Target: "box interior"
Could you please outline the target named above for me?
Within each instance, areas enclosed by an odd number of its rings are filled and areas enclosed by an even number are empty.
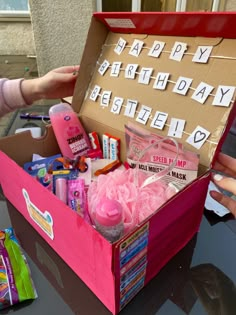
[[[203,105],[191,99],[192,89],[184,96],[172,92],[173,84],[179,76],[192,77],[194,89],[202,80],[216,88],[220,84],[230,86],[235,83],[236,73],[234,49],[236,39],[226,38],[214,26],[211,34],[215,32],[216,36],[205,38],[194,32],[198,29],[190,20],[190,27],[181,33],[152,31],[141,34],[140,29],[149,30],[148,25],[158,21],[158,15],[150,15],[150,19],[144,19],[137,14],[130,14],[131,23],[140,23],[134,32],[109,29],[105,24],[93,17],[91,23],[72,102],[72,106],[80,116],[87,131],[97,131],[101,137],[103,133],[108,132],[121,138],[122,159],[125,158],[124,124],[131,119],[123,115],[124,107],[118,116],[110,112],[110,107],[101,108],[99,98],[95,102],[90,100],[90,95],[94,85],[99,85],[104,90],[112,90],[112,96],[135,99],[141,104],[152,107],[154,114],[157,110],[169,113],[167,124],[162,131],[150,128],[150,121],[144,126],[149,130],[156,131],[162,135],[167,135],[168,126],[172,117],[186,120],[186,132],[180,140],[187,149],[198,152],[201,156],[200,177],[177,194],[141,225],[138,229],[137,236],[144,226],[149,231],[147,236],[149,244],[143,249],[147,251],[148,268],[145,281],[149,281],[177,251],[183,247],[197,231],[201,218],[210,174],[205,172],[211,165],[212,160],[218,151],[236,113],[236,108],[232,101],[229,107],[212,106],[211,94]],[[0,148],[10,158],[3,158],[4,165],[1,178],[7,197],[66,262],[115,315],[120,308],[120,262],[121,254],[120,247],[129,239],[132,245],[134,232],[116,244],[110,244],[94,229],[67,207],[55,196],[45,193],[44,187],[39,184],[34,187],[32,178],[23,175],[24,171],[17,166],[14,161],[21,166],[26,162],[30,161],[33,153],[49,156],[60,152],[52,128],[48,125],[45,135],[39,139],[32,138],[29,131],[1,139]],[[158,72],[169,72],[171,76],[165,91],[158,91],[152,88],[153,82],[148,85],[138,84],[137,77],[133,80],[125,80],[122,69],[119,77],[110,77],[109,70],[102,77],[98,72],[99,66],[105,59],[110,62],[121,61],[123,69],[128,63],[137,63],[142,67],[153,67],[153,77]],[[30,218],[25,204],[26,200],[22,193],[22,186],[31,198],[26,204],[41,213],[49,210],[54,222],[55,238],[49,239],[43,230]],[[129,47],[136,38],[146,43],[138,59],[130,56],[126,48],[121,55],[115,54],[113,48],[120,37],[125,38]],[[187,144],[186,138],[198,124],[210,131],[209,141],[204,143],[201,149],[197,150]],[[207,64],[196,64],[192,62],[192,55],[199,45],[212,45],[215,58],[211,58]],[[167,57],[175,41],[187,43],[188,48],[187,53],[180,62],[171,60]],[[165,51],[159,58],[147,57],[147,48],[156,40],[165,41]],[[177,15],[169,15],[166,20],[176,21]],[[223,21],[227,22],[227,18],[223,14]],[[181,15],[183,22],[186,15]],[[77,239],[84,241],[77,244]],[[103,255],[95,255],[102,251]],[[209,29],[205,31],[209,34]],[[10,171],[11,176],[7,176]]]
[[[234,54],[235,38],[192,36],[182,36],[190,33],[189,28],[181,29],[180,37],[172,24],[172,32],[175,36],[167,36],[165,28],[156,24],[154,30],[149,33],[153,35],[141,34],[135,34],[137,28],[132,32],[126,29],[121,33],[103,23],[104,15],[95,14],[92,18],[72,101],[72,106],[79,115],[87,131],[98,131],[101,141],[101,136],[105,131],[121,138],[121,156],[124,161],[126,154],[124,131],[124,125],[130,121],[166,137],[171,117],[186,120],[185,131],[181,139],[177,139],[186,149],[197,152],[200,156],[199,175],[203,174],[211,165],[214,154],[218,152],[236,114],[236,109],[232,100],[230,107],[212,106],[214,93],[219,85],[233,86],[236,80],[235,53]],[[104,108],[100,105],[99,97],[95,102],[89,99],[94,85],[99,85],[102,90],[111,90],[111,100],[116,96],[124,98],[124,104],[128,98],[138,100],[137,112],[142,104],[152,107],[152,115],[157,111],[168,113],[168,118],[165,127],[161,130],[150,127],[150,118],[145,126],[136,122],[134,118],[124,116],[124,107],[122,107],[120,114],[116,115],[110,112],[111,106]],[[60,152],[51,127],[49,125],[43,137],[39,139],[32,139],[30,131],[1,139],[1,149],[5,152],[20,165],[30,160],[34,152],[45,156],[49,156]],[[159,72],[166,72],[170,73],[169,81],[164,91],[153,89],[153,78],[148,85],[138,83],[138,76],[133,80],[124,77],[124,68],[131,63],[139,64],[138,72],[143,67],[153,68],[152,78]],[[173,92],[174,82],[181,76],[193,79],[191,87],[195,88],[202,80],[215,88],[204,104],[197,102],[191,98],[194,89],[189,89],[186,95],[181,95]],[[209,130],[210,134],[208,139],[199,150],[188,144],[185,140],[198,124]],[[212,55],[207,64],[194,63],[191,58],[199,45],[208,46],[213,46]],[[119,77],[110,77],[110,68],[103,76],[98,73],[99,66],[106,59],[111,64],[115,61],[122,62]],[[176,41],[187,43],[187,52],[180,62],[168,59],[171,49]],[[150,48],[155,40],[165,42],[165,47],[159,58],[154,58],[147,55],[148,48]],[[142,51],[138,57],[129,55],[130,46],[135,39],[143,40],[144,44]],[[120,37],[127,41],[127,46],[119,56],[113,51]],[[132,14],[134,24],[136,19],[140,22],[139,14]],[[215,34],[225,35],[224,26],[222,31],[215,30]],[[180,21],[188,20],[188,15],[182,15]],[[147,25],[139,25],[139,29],[146,31]],[[158,13],[151,16],[157,22],[159,18]],[[17,142],[21,146],[20,150],[16,150]],[[227,15],[227,19],[231,21],[232,16]],[[170,19],[169,15],[162,18]],[[209,28],[204,32],[209,33]]]
[[[137,111],[144,105],[151,106],[153,116],[156,111],[168,113],[166,125],[161,131],[150,127],[150,119],[144,127],[166,137],[171,117],[186,120],[185,131],[182,138],[176,140],[183,144],[186,149],[200,154],[200,174],[210,167],[216,149],[221,150],[218,144],[226,130],[227,123],[236,114],[231,111],[233,107],[233,101],[229,107],[217,106],[212,105],[214,93],[219,85],[233,86],[236,78],[235,60],[229,58],[235,58],[233,48],[235,44],[235,39],[216,37],[209,37],[171,36],[123,33],[117,33],[110,30],[97,19],[93,18],[90,29],[73,98],[72,105],[79,114],[88,132],[98,131],[100,136],[106,131],[123,139],[121,143],[122,159],[125,157],[124,125],[129,121],[139,124],[135,121],[136,115],[133,119],[125,116],[123,105],[119,115],[111,113],[111,103],[115,96],[124,98],[124,105],[127,99],[134,99],[138,101]],[[163,91],[153,89],[154,78],[148,85],[138,83],[138,75],[134,80],[125,78],[124,70],[127,65],[135,63],[139,64],[138,72],[142,67],[153,68],[152,78],[159,72],[165,72],[170,73],[169,82],[165,90]],[[202,126],[210,132],[210,136],[200,149],[196,149],[185,141],[198,124]],[[200,82],[204,82],[214,87],[213,91],[203,105],[192,99],[193,89],[197,87]],[[100,95],[96,101],[90,100],[90,95],[95,85],[101,86],[101,94],[104,90],[112,92],[109,107],[101,107],[100,102]],[[208,63],[199,64],[192,61],[193,56],[198,46],[214,46]],[[115,62],[122,62],[119,77],[110,77],[110,69],[103,75],[99,74],[98,69],[105,59],[111,64]],[[174,83],[180,76],[194,79],[186,95],[181,95],[173,92]],[[181,62],[169,59],[170,51],[176,41],[186,43],[188,48]],[[148,50],[155,40],[166,42],[164,50],[159,58],[154,58],[147,55]],[[135,39],[141,40],[145,43],[141,53],[138,57],[131,56],[128,51]],[[127,46],[119,56],[113,51],[120,37],[127,42]]]

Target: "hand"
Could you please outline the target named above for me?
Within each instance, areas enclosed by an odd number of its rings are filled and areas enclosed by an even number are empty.
[[[214,166],[214,169],[218,172],[222,173],[229,176],[230,177],[226,177],[222,175],[218,174],[213,175],[213,182],[219,187],[235,195],[236,195],[236,178],[236,164],[236,159],[233,158],[222,153],[220,153],[216,162]],[[210,191],[210,193],[211,197],[224,206],[236,217],[236,200],[234,200],[228,196],[225,195],[216,191]]]
[[[41,77],[34,79],[24,80],[21,87],[23,95],[28,104],[30,104],[37,100],[44,99],[54,99],[67,97],[72,96],[74,92],[74,88],[79,68],[79,66],[67,66],[55,69],[49,72],[45,75]]]

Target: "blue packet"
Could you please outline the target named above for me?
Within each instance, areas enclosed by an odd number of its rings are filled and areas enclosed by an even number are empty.
[[[42,185],[48,189],[48,190],[53,191],[53,177],[52,172],[58,170],[63,170],[63,166],[60,161],[56,161],[57,158],[61,157],[61,154],[57,154],[52,156],[35,161],[31,162],[28,162],[23,165],[23,169],[32,176],[36,178]]]

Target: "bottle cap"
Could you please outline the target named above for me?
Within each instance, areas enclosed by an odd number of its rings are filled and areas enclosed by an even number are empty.
[[[105,199],[101,201],[100,202],[96,208],[95,217],[96,221],[101,225],[106,226],[114,226],[118,224],[122,221],[122,208],[121,204],[117,201],[115,200]]]
[[[56,104],[50,107],[49,112],[49,116],[61,113],[67,111],[72,112],[73,110],[71,106],[69,104],[65,103],[58,103],[60,104]]]

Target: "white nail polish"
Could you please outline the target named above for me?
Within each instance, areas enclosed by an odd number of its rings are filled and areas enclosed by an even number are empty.
[[[214,176],[214,180],[219,181],[223,179],[223,176],[219,174],[215,174]]]

